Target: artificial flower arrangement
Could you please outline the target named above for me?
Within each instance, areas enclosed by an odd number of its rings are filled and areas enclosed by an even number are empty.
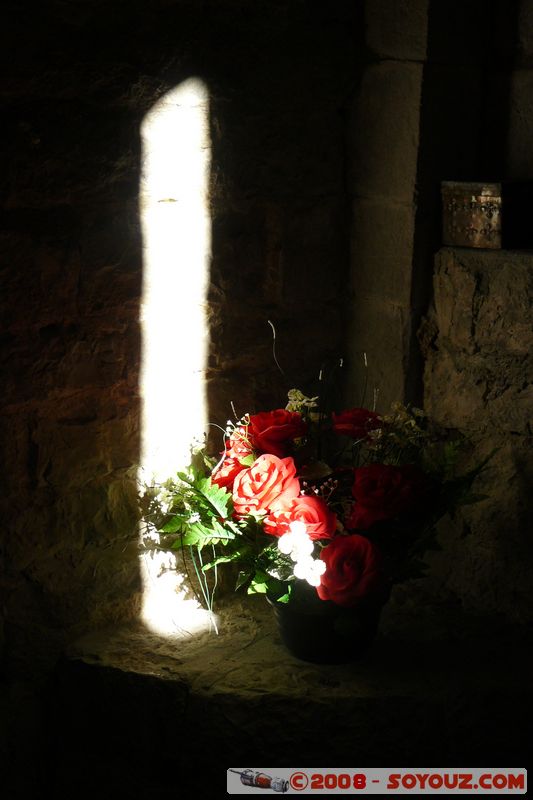
[[[308,397],[295,388],[288,393],[287,407],[248,415],[227,424],[222,453],[209,457],[204,444],[193,449],[190,467],[162,485],[147,487],[142,503],[149,536],[157,532],[157,546],[189,551],[209,609],[213,607],[206,574],[223,564],[235,563],[236,590],[265,594],[276,607],[300,607],[320,616],[320,609],[358,610],[381,609],[394,583],[423,574],[422,553],[435,545],[434,526],[437,520],[459,504],[480,499],[471,493],[471,483],[483,465],[458,477],[455,470],[461,443],[436,430],[422,411],[395,403],[387,416],[361,407],[326,413],[319,407],[319,397]]]

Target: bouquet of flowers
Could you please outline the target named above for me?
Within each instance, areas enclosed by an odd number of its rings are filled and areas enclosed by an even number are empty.
[[[423,411],[396,403],[386,416],[362,407],[326,413],[320,409],[318,397],[308,397],[295,388],[288,393],[287,407],[244,416],[227,424],[222,452],[210,457],[204,443],[193,448],[190,466],[162,485],[147,487],[142,501],[148,537],[160,547],[188,551],[209,608],[213,605],[206,574],[232,562],[237,591],[266,594],[276,606],[304,603],[317,606],[326,604],[345,609],[384,605],[393,583],[420,575],[425,567],[421,558],[425,550],[435,546],[434,525],[439,518],[459,504],[479,499],[471,493],[471,484],[482,465],[459,477],[455,471],[461,444],[433,428]]]

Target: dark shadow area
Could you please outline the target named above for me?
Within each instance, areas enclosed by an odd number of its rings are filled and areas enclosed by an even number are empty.
[[[232,415],[231,400],[238,414],[284,405],[287,390],[297,385],[309,390],[324,360],[342,355],[344,330],[343,313],[349,266],[349,193],[347,187],[348,108],[357,77],[364,29],[361,20],[362,3],[333,2],[326,6],[304,3],[250,8],[238,18],[216,13],[211,28],[211,59],[204,75],[211,92],[213,261],[208,299],[211,317],[211,346],[207,378],[210,420],[224,424]],[[285,375],[278,371],[272,353],[272,332],[268,320],[275,325],[277,357]]]
[[[325,762],[363,765],[366,769],[394,763],[436,765],[440,763],[485,767],[496,763],[524,765],[531,733],[530,653],[527,642],[501,620],[488,625],[457,608],[426,612],[423,626],[415,613],[396,636],[379,635],[370,649],[350,665],[315,665],[292,657],[283,646],[273,616],[263,597],[227,607],[230,630],[223,626],[221,636],[182,648],[181,655],[175,651],[176,644],[132,629],[87,641],[59,665],[50,688],[56,757],[49,764],[55,796],[64,797],[82,778],[85,793],[134,794],[156,799],[174,793],[192,797],[204,786],[218,797],[225,794],[226,768],[246,763],[258,768],[310,766]]]
[[[427,61],[424,67],[421,107],[417,207],[415,227],[411,305],[412,315],[410,361],[407,373],[407,400],[421,405],[422,393],[422,359],[417,341],[419,324],[431,301],[433,266],[433,256],[442,243],[440,185],[442,180],[465,181],[501,181],[507,177],[506,154],[509,123],[511,78],[518,47],[518,0],[503,4],[496,2],[445,2],[434,0],[429,6]]]
[[[54,2],[4,5],[0,59],[3,69],[1,217],[4,391],[1,422],[5,471],[2,510],[7,523],[3,538],[1,649],[3,662],[1,757],[5,788],[11,781],[13,797],[38,796],[56,766],[66,727],[58,731],[53,691],[44,681],[67,642],[87,630],[137,616],[140,598],[134,468],[139,461],[140,413],[138,378],[141,346],[138,318],[142,283],[142,246],[138,209],[142,119],[161,96],[192,75],[204,79],[211,92],[213,262],[210,287],[211,339],[208,384],[211,420],[226,421],[232,399],[241,413],[284,404],[286,388],[310,382],[326,358],[337,356],[343,345],[342,309],[348,266],[348,196],[346,188],[346,123],[362,31],[359,3],[286,2],[243,4],[239,2]],[[86,704],[77,681],[65,686],[63,701],[83,730],[90,732],[90,708],[106,707],[106,693]],[[142,735],[143,713],[131,711],[127,687],[117,693],[130,740]],[[112,747],[102,753],[108,761],[91,767],[106,789],[106,772],[127,767]],[[269,318],[277,325],[278,355],[288,378],[275,371]],[[84,794],[88,783],[72,774],[65,793]],[[172,728],[172,717],[162,703],[161,714]]]

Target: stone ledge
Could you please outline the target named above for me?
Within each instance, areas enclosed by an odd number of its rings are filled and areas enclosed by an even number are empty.
[[[400,636],[380,635],[371,650],[354,664],[330,666],[307,664],[290,656],[280,641],[273,616],[261,597],[246,602],[232,601],[220,612],[220,636],[206,633],[188,640],[164,639],[137,626],[92,634],[73,645],[56,673],[53,703],[58,742],[69,768],[58,777],[58,790],[80,769],[94,781],[116,782],[124,790],[125,773],[135,787],[151,782],[163,793],[173,782],[165,767],[184,772],[179,781],[201,776],[223,788],[226,767],[237,764],[290,766],[345,763],[373,766],[426,764],[472,765],[523,764],[532,717],[531,656],[524,633],[452,615],[446,636],[441,625],[438,637],[428,641],[408,635],[406,627]],[[426,634],[431,621],[426,609],[422,609]],[[395,626],[391,615],[385,627]]]
[[[417,633],[415,619],[407,619],[399,635],[394,630],[402,612],[394,606],[385,622],[386,633],[378,636],[371,649],[356,662],[345,665],[315,665],[297,659],[289,653],[281,641],[272,611],[261,597],[230,601],[220,610],[219,634],[206,631],[198,634],[161,636],[150,631],[140,624],[91,633],[74,643],[67,652],[68,661],[176,682],[191,691],[215,696],[227,692],[235,692],[242,696],[270,693],[294,699],[313,693],[313,702],[327,702],[334,698],[436,697],[437,692],[443,696],[457,691],[466,681],[480,691],[501,688],[503,668],[508,680],[519,681],[531,673],[523,641],[518,631],[503,627],[502,621],[462,615],[456,610],[423,609],[420,614],[421,628]],[[433,638],[429,629],[438,633]]]

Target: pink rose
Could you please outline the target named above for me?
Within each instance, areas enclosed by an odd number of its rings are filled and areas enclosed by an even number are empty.
[[[244,428],[237,428],[229,438],[226,443],[224,460],[220,466],[215,470],[211,476],[211,481],[221,487],[231,490],[234,480],[238,474],[246,465],[242,462],[254,453],[251,444]]]
[[[267,513],[283,507],[300,494],[300,484],[296,474],[296,467],[292,458],[288,457],[281,459],[274,455],[268,454],[260,455],[251,467],[243,470],[236,477],[233,486],[233,499],[236,516],[244,516],[251,513]]]
[[[271,512],[264,521],[264,529],[266,533],[278,537],[289,531],[290,523],[296,521],[304,522],[308,534],[312,540],[331,538],[336,531],[337,519],[335,515],[329,508],[323,499],[314,495],[309,496],[300,496],[293,499],[288,507]]]
[[[237,476],[244,468],[242,464],[236,459],[230,458],[226,458],[211,476],[211,482],[222,488],[230,490],[232,489],[234,481]]]

